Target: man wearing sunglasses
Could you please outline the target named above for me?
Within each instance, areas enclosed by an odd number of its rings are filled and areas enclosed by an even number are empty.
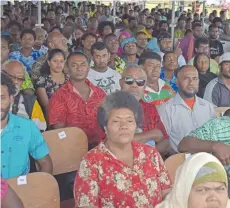
[[[39,104],[35,95],[31,95],[25,94],[21,87],[25,79],[25,69],[24,65],[20,62],[16,60],[9,60],[4,63],[3,68],[3,73],[7,75],[13,82],[16,87],[17,92],[16,93],[13,103],[10,109],[10,110],[13,114],[33,120],[34,122],[41,131],[45,131],[47,126],[46,127],[46,122],[41,108]]]
[[[140,66],[129,66],[123,71],[122,77],[120,81],[121,89],[123,91],[129,92],[135,96],[140,103],[142,107],[143,113],[143,119],[142,128],[138,130],[136,134],[134,139],[139,142],[144,143],[151,144],[155,143],[158,150],[162,156],[166,156],[168,154],[169,150],[168,134],[167,134],[164,126],[160,119],[158,112],[155,106],[149,103],[144,102],[142,99],[146,85],[147,79],[147,75]]]

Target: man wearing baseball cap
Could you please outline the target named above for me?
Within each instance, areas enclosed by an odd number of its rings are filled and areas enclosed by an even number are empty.
[[[139,60],[137,57],[137,42],[135,38],[131,37],[130,38],[126,38],[121,42],[121,46],[123,50],[123,55],[120,57],[125,61],[126,65],[126,66],[137,65]]]
[[[220,107],[229,107],[230,105],[230,52],[228,52],[221,55],[219,61],[220,69],[220,73],[219,77],[216,78],[211,81],[207,86],[205,91],[204,98],[205,99],[213,103],[215,106]]]

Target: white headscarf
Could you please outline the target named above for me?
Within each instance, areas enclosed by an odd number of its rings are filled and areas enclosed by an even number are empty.
[[[188,206],[188,200],[193,183],[200,169],[206,164],[210,162],[214,162],[218,164],[224,169],[223,165],[221,163],[217,158],[212,155],[208,153],[198,153],[193,155],[182,164],[177,170],[175,182],[171,191],[163,202],[155,207],[156,208],[187,208]],[[226,208],[230,208],[230,202],[228,202],[228,204]],[[226,182],[227,180],[227,173],[226,175]]]

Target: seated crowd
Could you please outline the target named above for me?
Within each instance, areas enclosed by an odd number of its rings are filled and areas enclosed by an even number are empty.
[[[72,2],[42,3],[42,26],[36,27],[36,21],[33,17],[36,9],[35,5],[28,7],[29,3],[18,2],[13,6],[5,5],[2,19],[1,53],[1,190],[2,208],[23,207],[22,203],[7,183],[7,180],[34,172],[53,173],[53,163],[50,156],[50,148],[41,134],[45,131],[70,127],[77,127],[83,130],[88,140],[88,152],[82,159],[79,170],[64,175],[64,180],[71,189],[69,198],[74,198],[76,207],[92,208],[96,207],[139,208],[230,208],[228,184],[230,176],[230,49],[225,52],[220,39],[228,40],[230,24],[226,19],[226,12],[221,11],[219,18],[216,11],[212,12],[205,22],[208,26],[206,31],[201,23],[201,19],[198,13],[182,12],[178,18],[174,36],[180,40],[173,44],[170,28],[172,10],[155,8],[150,11],[135,4],[116,5],[120,9],[115,20],[109,7],[104,5],[95,5],[89,2],[79,2],[76,8]],[[173,184],[164,162],[170,156],[183,152],[192,154],[178,170]],[[221,117],[216,116],[216,107],[228,107]],[[61,200],[67,199],[62,188],[59,183]]]

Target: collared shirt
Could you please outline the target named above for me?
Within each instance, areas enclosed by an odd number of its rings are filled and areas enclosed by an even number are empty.
[[[221,142],[225,144],[230,146],[230,130],[229,132],[230,126],[230,117],[228,116],[222,116],[224,117],[219,117],[211,120],[205,123],[205,124],[193,131],[187,136],[190,136],[195,137],[201,140],[212,141]],[[225,166],[226,169],[229,175],[230,175],[230,166]]]
[[[107,71],[105,72],[100,72],[93,70],[95,69],[90,69],[87,77],[91,83],[92,82],[95,86],[99,87],[104,90],[106,94],[110,94],[117,91],[118,90],[120,90],[120,84],[119,82],[121,78],[121,76],[119,73],[112,69],[108,67]]]
[[[141,208],[145,208],[154,207],[163,201],[161,192],[170,188],[171,188],[171,182],[163,161],[160,155],[155,148],[140,143],[132,142],[134,162],[133,168],[131,168],[123,162],[116,158],[116,156],[107,149],[103,142],[99,146],[90,151],[81,162],[80,167],[75,180],[74,189],[75,203],[76,207],[89,207],[93,206],[98,207]]]
[[[215,106],[220,107],[229,107],[230,105],[230,89],[224,84],[223,80],[219,77],[218,77],[209,82],[209,83],[206,87],[206,89],[204,95],[204,99],[210,101],[208,102],[212,102]]]
[[[101,88],[95,86],[87,80],[86,81],[90,88],[92,93],[89,97],[87,101],[84,101],[81,96],[77,93],[73,91],[73,86],[70,81],[69,81],[53,95],[49,102],[48,110],[49,124],[52,125],[60,124],[64,124],[68,127],[78,127],[82,129],[87,135],[89,144],[96,146],[100,141],[100,140],[104,138],[104,133],[99,125],[97,121],[97,111],[100,104],[106,95]]]
[[[187,64],[186,63],[184,56],[183,58],[183,55],[180,55],[178,58],[178,66],[181,67]],[[163,66],[163,58],[165,54],[166,53],[164,53],[160,51],[161,52],[157,52],[161,57],[162,62],[161,63],[162,68]]]
[[[159,91],[157,92],[152,89],[151,88],[147,86],[145,89],[143,99],[142,97],[143,101],[144,101],[153,105],[157,107],[155,108],[159,108],[162,104],[166,102],[176,94],[175,92],[169,84],[163,80],[159,78],[158,83],[159,87]]]
[[[155,129],[157,129],[161,131],[164,136],[164,138],[168,139],[168,137],[169,137],[163,124],[161,120],[158,112],[155,106],[151,104],[147,103],[142,100],[141,99],[140,103],[142,107],[143,115],[143,120],[142,125],[141,127],[143,132],[149,131]]]
[[[34,50],[33,49],[31,55],[27,57],[23,55],[20,51],[15,51],[9,54],[9,59],[12,59],[17,60],[22,62],[26,68],[29,73],[31,72],[31,69],[34,62],[41,56],[43,55],[38,51]]]
[[[218,64],[214,59],[210,59],[210,72],[211,72],[217,75],[219,74],[219,68]],[[194,56],[188,63],[188,65],[194,65]]]
[[[7,179],[17,177],[21,175],[25,175],[29,173],[30,165],[29,154],[36,160],[42,159],[49,154],[49,149],[42,135],[39,130],[33,122],[32,120],[26,119],[9,113],[9,118],[8,123],[1,133],[1,170],[2,178]]]
[[[121,57],[124,61],[127,67],[129,66],[138,65],[139,60],[137,57],[134,63],[129,62],[126,57],[125,55],[121,55]]]
[[[164,103],[159,109],[159,114],[169,136],[171,146],[176,152],[179,142],[192,131],[197,128],[201,126],[206,122],[211,119],[216,117],[215,109],[213,105],[207,101],[196,96],[195,97],[195,103],[193,109],[190,109],[188,106],[178,93],[177,93],[175,97],[171,98],[168,102]]]
[[[178,88],[176,82],[176,77],[174,73],[173,74],[172,79],[169,81],[166,79],[164,71],[164,68],[162,68],[161,71],[160,78],[165,81],[168,82],[175,92],[178,92]]]

